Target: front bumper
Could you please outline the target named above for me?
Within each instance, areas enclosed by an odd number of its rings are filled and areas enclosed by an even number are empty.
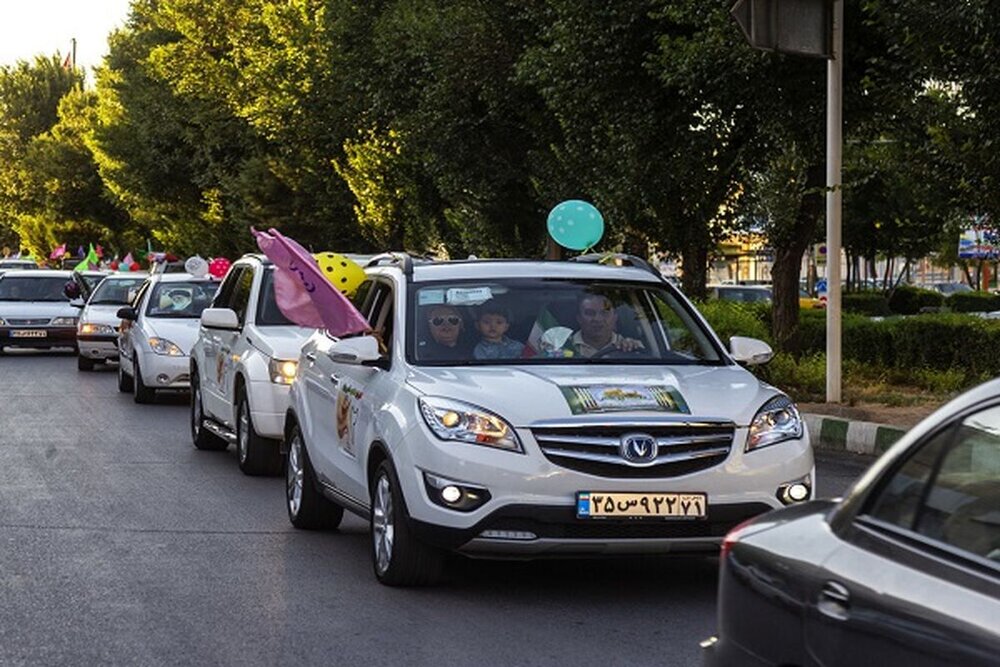
[[[117,344],[117,334],[77,334],[77,341],[78,349],[80,355],[87,358],[101,360],[117,359],[119,355]]]
[[[254,427],[259,435],[266,438],[281,440],[284,435],[284,424],[289,402],[289,396],[290,386],[269,381],[253,381],[249,383],[250,393],[249,397]]]
[[[10,347],[44,349],[56,347],[70,347],[75,348],[77,344],[76,335],[76,327],[11,327],[0,327],[0,347]],[[43,331],[45,335],[41,336],[23,337],[16,332],[27,331]]]
[[[190,359],[189,355],[177,356],[159,355],[149,351],[143,351],[139,360],[143,383],[150,389],[190,389]]]
[[[633,553],[679,551],[715,551],[729,528],[752,516],[784,506],[775,493],[781,485],[807,477],[813,490],[815,478],[813,455],[807,436],[749,453],[742,451],[748,429],[736,428],[729,457],[714,467],[672,477],[643,478],[607,477],[571,470],[547,460],[528,429],[517,429],[525,451],[524,455],[481,446],[440,441],[419,423],[391,450],[413,528],[429,541],[465,552],[495,555],[530,556],[593,553]],[[705,519],[576,519],[576,494],[586,492],[705,493],[709,502]],[[490,499],[473,511],[450,510],[429,499],[424,472],[462,484],[487,490]],[[481,534],[485,531],[533,534],[533,539],[495,539]]]

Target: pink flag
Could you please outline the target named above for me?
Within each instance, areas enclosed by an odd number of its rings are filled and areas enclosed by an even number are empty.
[[[260,249],[276,266],[274,286],[277,305],[286,317],[300,326],[324,328],[333,336],[337,337],[369,331],[371,326],[347,298],[324,276],[315,259],[309,252],[295,241],[282,235],[273,228],[266,232],[260,232],[251,227],[251,232],[254,236]]]
[[[56,260],[62,258],[66,253],[66,244],[64,243],[61,245],[56,247],[50,254],[50,260]]]
[[[125,265],[126,266],[130,266],[135,262],[130,251],[123,259],[121,263]]]

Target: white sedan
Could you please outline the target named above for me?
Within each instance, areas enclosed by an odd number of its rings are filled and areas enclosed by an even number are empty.
[[[117,314],[123,321],[118,340],[119,356],[119,390],[123,392],[133,391],[136,403],[151,403],[158,389],[189,389],[190,353],[199,332],[199,319],[203,310],[211,304],[219,283],[209,277],[196,277],[189,274],[170,273],[154,275],[143,285],[130,307],[121,308]]]

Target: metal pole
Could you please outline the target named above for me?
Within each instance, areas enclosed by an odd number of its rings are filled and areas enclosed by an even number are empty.
[[[72,57],[71,61],[72,69],[75,70],[76,68],[76,53],[77,41],[75,37],[71,39],[72,47]]]
[[[841,225],[842,203],[841,180],[842,158],[842,96],[844,0],[834,0],[833,7],[832,43],[833,58],[828,61],[827,150],[827,187],[826,210],[827,254],[827,291],[828,295],[826,333],[826,400],[830,403],[840,403],[842,399],[841,364]]]

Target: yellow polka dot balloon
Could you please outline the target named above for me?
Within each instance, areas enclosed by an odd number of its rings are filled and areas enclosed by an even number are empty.
[[[362,267],[352,260],[341,254],[330,252],[321,252],[314,255],[322,272],[330,282],[346,296],[351,297],[364,280],[366,276]]]

